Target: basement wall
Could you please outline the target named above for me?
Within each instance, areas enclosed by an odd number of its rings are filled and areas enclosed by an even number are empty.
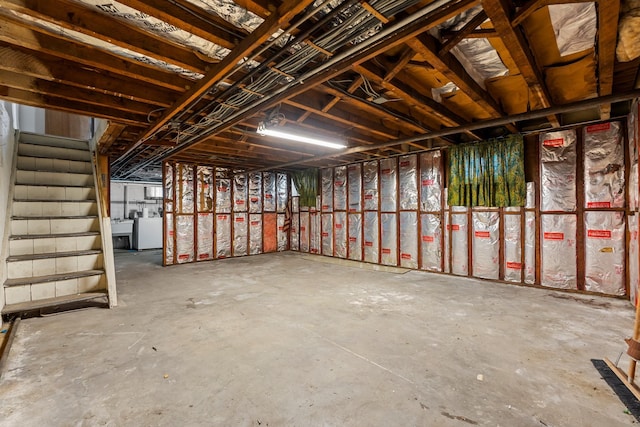
[[[321,209],[301,207],[299,247],[300,251],[385,265],[589,293],[624,296],[637,302],[639,292],[638,193],[638,102],[627,120],[615,120],[566,130],[527,135],[525,139],[527,191],[526,206],[505,208],[470,208],[446,205],[446,151],[433,151],[406,155],[321,170]],[[314,218],[320,218],[320,226],[313,226]]]
[[[15,133],[13,123],[12,110],[14,109],[14,105],[5,101],[0,101],[0,210],[3,214],[0,218],[0,283],[4,283],[7,273],[5,259],[8,253],[8,235],[5,236],[9,219],[9,203],[11,183],[11,176],[15,142]],[[4,293],[0,292],[0,311],[4,306]]]

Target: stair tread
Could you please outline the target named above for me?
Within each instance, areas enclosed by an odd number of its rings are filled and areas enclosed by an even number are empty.
[[[87,232],[70,233],[48,234],[38,234],[28,235],[30,234],[22,235],[11,235],[8,240],[16,240],[37,239],[54,238],[75,237],[98,236],[100,233],[97,231],[89,231]]]
[[[7,262],[18,261],[23,261],[43,259],[68,257],[90,255],[99,254],[103,251],[99,249],[92,249],[90,250],[82,250],[62,252],[54,252],[33,254],[17,255],[7,257]]]
[[[80,185],[60,184],[56,184],[50,183],[44,184],[28,183],[20,182],[16,182],[15,186],[19,186],[19,185],[23,186],[42,187],[60,187],[81,188],[94,188],[94,186],[92,185]]]
[[[82,203],[95,203],[97,199],[28,199],[21,198],[12,200],[15,202],[26,202],[49,203],[77,203],[75,202]]]
[[[20,145],[25,145],[50,148],[64,150],[72,150],[80,152],[91,152],[87,143],[87,148],[81,147],[83,148],[75,147],[63,146],[51,145],[39,143],[35,143],[27,141],[19,141]],[[35,157],[37,156],[30,155],[18,154],[31,157]]]
[[[2,310],[2,314],[8,314],[53,307],[57,306],[107,297],[108,299],[108,294],[106,292],[90,292],[70,295],[52,298],[38,300],[6,305]]]
[[[7,279],[4,283],[5,288],[14,286],[27,285],[38,283],[43,283],[59,281],[104,274],[104,270],[86,270],[68,273],[64,273],[51,275]]]
[[[47,168],[39,168],[29,169],[21,168],[17,168],[17,171],[28,172],[37,172],[54,173],[65,174],[84,175],[89,176],[93,174],[90,172],[66,171],[56,170],[55,169]]]
[[[96,215],[82,215],[80,216],[12,216],[11,219],[14,220],[41,220],[62,219],[93,219],[99,217]]]

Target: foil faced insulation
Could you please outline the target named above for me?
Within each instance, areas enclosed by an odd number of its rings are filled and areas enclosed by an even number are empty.
[[[321,212],[329,212],[333,211],[333,169],[323,169],[321,172]]]
[[[194,213],[194,169],[192,165],[178,164],[176,166],[177,176],[176,191],[177,209],[177,213]],[[180,230],[179,226],[177,230]]]
[[[319,212],[313,210],[309,212],[309,252],[315,254],[319,254],[321,249],[321,231],[320,216]]]
[[[585,212],[585,290],[615,295],[624,295],[626,290],[624,273],[625,267],[625,221],[623,212]]]
[[[231,180],[227,178],[218,178],[216,181],[216,197],[215,201],[216,209],[216,213],[231,213],[232,202],[231,197]]]
[[[590,49],[594,47],[597,30],[597,20],[595,2],[586,2],[584,3],[576,3],[549,5],[548,9],[559,52],[561,56],[567,56]]]
[[[247,199],[248,195],[247,180],[247,175],[245,174],[234,175],[233,184],[233,191],[234,203],[233,208],[234,212],[247,212]]]
[[[299,251],[306,253],[310,252],[310,242],[309,238],[310,224],[310,219],[309,212],[305,210],[301,210],[299,218]]]
[[[352,164],[347,167],[348,183],[348,212],[362,212],[362,205],[361,201],[362,195],[362,164]]]
[[[263,249],[264,253],[275,252],[277,251],[277,236],[278,232],[277,227],[277,213],[265,213],[263,216]]]
[[[400,265],[405,268],[418,269],[418,216],[417,212],[400,212]],[[416,192],[416,209],[417,207],[417,190]]]
[[[197,260],[200,261],[213,259],[213,238],[214,214],[207,214],[201,213],[197,215],[198,220],[197,227]]]
[[[436,214],[421,214],[421,244],[420,242],[422,263],[421,268],[425,270],[434,271],[438,272],[442,271],[442,229],[440,216]]]
[[[321,235],[322,255],[330,256],[334,256],[333,228],[333,214],[322,214]]]
[[[535,196],[536,198],[535,189],[535,183],[533,182],[527,182],[526,185],[526,195],[525,208],[530,209],[534,209],[536,204],[536,201]]]
[[[472,235],[473,275],[476,277],[498,280],[499,276],[499,246],[500,248],[499,236],[500,216],[498,211],[482,212],[473,211],[472,214],[472,220],[473,224]]]
[[[381,227],[381,235],[380,240],[381,246],[380,250],[381,256],[381,264],[385,265],[394,266],[398,266],[398,249],[397,240],[398,236],[397,223],[397,215],[395,214],[384,213],[380,215]]]
[[[525,212],[525,245],[524,250],[525,252],[524,256],[525,262],[525,283],[530,284],[535,284],[536,262],[536,219],[535,212]]]
[[[383,212],[395,212],[397,209],[397,197],[398,193],[397,188],[397,162],[395,158],[380,159],[380,210]]]
[[[231,257],[232,240],[231,229],[231,214],[216,214],[216,258],[220,259]]]
[[[258,173],[252,173],[248,175],[249,184],[248,189],[249,211],[251,213],[262,213],[262,174]]]
[[[523,269],[522,258],[521,216],[518,214],[509,214],[505,213],[504,218],[504,280],[519,283],[522,281],[522,273]],[[514,211],[518,211],[516,207]]]
[[[348,258],[352,260],[359,261],[363,261],[362,233],[362,214],[348,214]]]
[[[639,216],[636,212],[635,214],[628,216],[629,241],[628,262],[630,284],[629,282],[630,299],[636,307],[638,304],[638,297],[640,290],[640,270],[639,259],[640,253],[639,246]]]
[[[233,217],[234,217],[233,229],[233,257],[248,255],[248,219],[246,213],[235,213]]]
[[[451,223],[448,228],[451,235],[451,252],[452,274],[468,276],[469,267],[468,262],[468,220],[465,207],[452,207]]]
[[[286,209],[288,201],[288,179],[287,175],[279,172],[276,176],[277,205],[277,212],[284,213]],[[267,193],[266,184],[265,186],[265,210],[269,211],[267,208],[268,204],[266,195]],[[299,207],[299,198],[297,198],[298,204]]]
[[[588,126],[584,130],[584,175],[585,197],[585,207],[593,208],[625,207],[625,180],[624,147],[622,141],[621,127],[619,122],[610,122]]]
[[[379,232],[378,213],[366,211],[364,214],[364,221],[363,225],[364,233],[364,261],[372,263],[379,263]]]
[[[575,211],[576,207],[576,134],[574,130],[561,131],[541,133],[539,137],[540,144],[541,176],[541,211]]]
[[[444,215],[444,248],[443,246],[444,260],[443,270],[446,274],[451,272],[450,264],[452,260],[450,246],[451,248],[450,239],[452,238],[451,231],[451,221],[449,212],[447,211]],[[446,202],[446,193],[444,199]]]
[[[164,200],[173,200],[173,190],[174,186],[173,177],[173,168],[171,164],[165,163],[164,186]]]
[[[262,179],[263,181],[263,212],[274,212],[276,211],[279,194],[276,188],[276,174],[271,172],[265,172]],[[286,186],[285,188],[285,207],[286,205]]]
[[[177,260],[178,264],[193,262],[195,257],[194,250],[194,217],[191,215],[176,215],[176,229],[177,233],[176,242]]]
[[[343,211],[347,210],[347,166],[339,166],[334,169],[334,211],[338,210]]]
[[[399,157],[399,202],[401,210],[418,210],[418,193],[417,178],[418,172],[417,168],[418,164],[418,160],[417,155],[408,155]]]
[[[340,258],[347,258],[347,212],[334,212],[334,256]]]
[[[441,151],[433,151],[420,154],[420,207],[423,212],[439,212],[441,209],[442,192],[441,171]]]
[[[632,210],[638,210],[640,193],[638,160],[639,152],[638,146],[640,142],[640,135],[638,135],[638,129],[639,119],[638,115],[640,106],[639,100],[635,100],[631,106],[630,113],[628,116],[627,126],[628,130],[628,154],[630,161],[630,169],[628,189],[629,197],[629,208]]]
[[[196,203],[198,212],[212,212],[213,208],[214,191],[213,180],[213,169],[205,166],[197,166],[196,172],[197,188],[197,192]]]
[[[373,211],[378,210],[379,188],[378,182],[379,184],[378,161],[371,161],[363,163],[363,174],[364,210],[369,210]]]
[[[294,213],[291,218],[291,228],[289,236],[289,241],[291,251],[300,251],[300,213]]]
[[[541,285],[550,287],[568,289],[576,289],[577,285],[576,274],[576,215],[554,215],[546,214],[541,216]]]
[[[249,254],[254,255],[262,253],[262,215],[258,214],[249,214]]]
[[[289,235],[289,231],[293,230],[287,230],[285,224],[285,219],[286,219],[284,214],[277,214],[277,251],[281,252],[287,250]]]
[[[165,237],[165,265],[174,265],[174,232],[173,225],[174,213],[164,213]]]

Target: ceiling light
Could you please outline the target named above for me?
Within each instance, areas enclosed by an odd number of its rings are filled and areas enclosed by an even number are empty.
[[[324,138],[322,139],[304,135],[300,133],[293,133],[286,131],[267,128],[262,124],[258,128],[257,133],[262,136],[270,136],[298,142],[306,143],[336,149],[343,149],[348,147],[338,140],[331,140]]]

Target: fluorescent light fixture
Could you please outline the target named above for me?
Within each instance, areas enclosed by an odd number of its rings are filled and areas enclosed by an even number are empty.
[[[267,128],[263,126],[259,126],[257,133],[263,136],[270,136],[280,138],[297,142],[301,142],[336,149],[343,149],[348,147],[339,141],[331,142],[330,140],[311,137],[296,133]]]

